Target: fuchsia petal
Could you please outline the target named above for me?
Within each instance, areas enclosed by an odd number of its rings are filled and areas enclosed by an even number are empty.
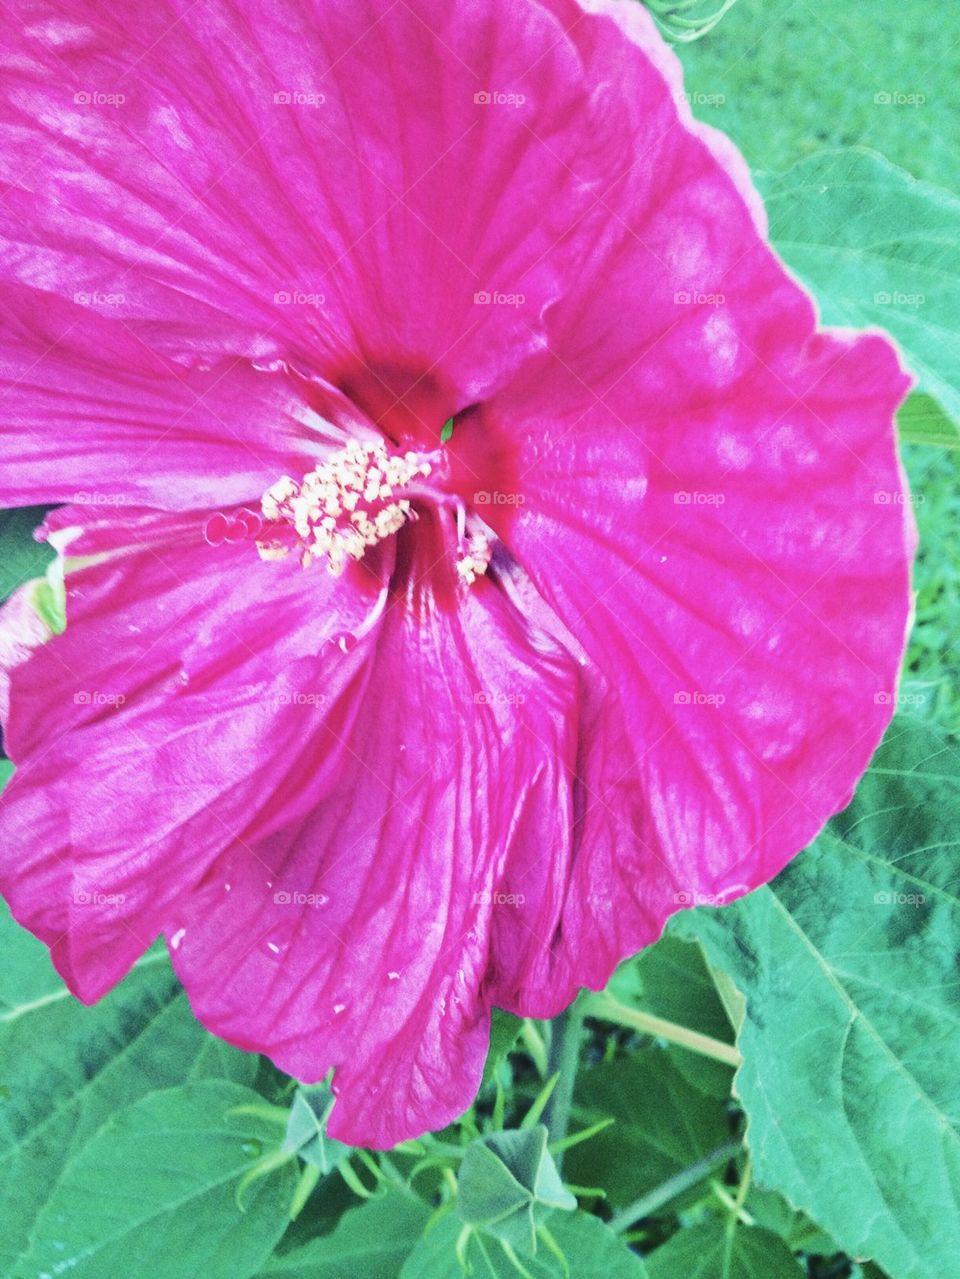
[[[589,164],[592,142],[575,132],[591,93],[574,46],[543,6],[509,0],[451,5],[445,0],[419,0],[415,6],[366,0],[275,0],[268,17],[255,0],[156,0],[120,5],[61,0],[54,7],[16,0],[0,49],[4,62],[0,177],[10,185],[0,212],[0,271],[39,289],[64,292],[190,363],[214,351],[264,360],[278,355],[329,368],[368,357],[383,368],[396,361],[428,367],[469,405],[526,351],[541,347],[540,311],[562,292],[565,266],[593,249],[580,215],[596,205],[595,192],[570,174],[570,147]],[[518,306],[491,303],[493,293],[523,295]]]
[[[50,637],[51,631],[36,609],[33,602],[35,581],[19,588],[6,600],[0,613],[0,725],[8,722],[10,707],[10,676],[12,671],[30,657],[37,646],[46,642]]]
[[[608,128],[622,128],[623,119],[642,124],[644,133],[638,153],[616,171],[636,178],[638,169],[652,172],[651,149],[671,148],[676,132],[691,133],[703,141],[737,186],[761,235],[767,232],[766,211],[751,178],[746,160],[728,136],[693,116],[684,86],[682,63],[672,48],[664,41],[648,8],[631,0],[543,0],[557,15],[569,37],[574,40],[582,56],[587,75],[594,77],[592,129],[605,122]],[[647,98],[636,93],[641,84],[648,89],[655,68],[670,90],[669,99],[661,93]],[[630,80],[632,92],[624,93],[624,80]],[[645,62],[638,60],[636,50],[642,51]]]
[[[71,544],[71,551],[101,554],[106,537],[133,547],[67,575],[69,626],[10,672],[11,710],[5,726],[5,744],[17,767],[0,809],[0,883],[18,919],[52,946],[55,962],[74,991],[88,1001],[108,990],[164,926],[172,906],[231,840],[255,840],[266,830],[306,814],[312,801],[305,785],[313,779],[303,713],[292,696],[297,689],[323,687],[331,713],[339,713],[347,676],[336,641],[345,629],[361,624],[377,594],[342,584],[334,599],[332,579],[322,573],[306,578],[296,565],[259,563],[249,542],[207,547],[200,514],[173,523],[130,511],[126,528],[103,526]]]
[[[597,406],[578,396],[575,379],[556,367],[512,388],[513,436],[521,440],[524,503],[510,530],[511,546],[539,589],[587,652],[579,775],[583,804],[559,944],[521,977],[508,1007],[545,1016],[564,1004],[578,984],[601,985],[618,959],[655,939],[669,913],[697,901],[725,902],[770,879],[849,798],[890,718],[910,607],[908,564],[912,535],[889,422],[906,383],[887,344],[878,339],[811,338],[791,370],[786,359],[774,374],[758,363],[743,383],[744,404],[700,402],[674,424],[636,436],[625,416],[634,383],[629,375]],[[579,496],[571,501],[567,477],[572,465],[579,474]],[[584,522],[583,495],[594,514]]]
[[[618,959],[655,939],[669,913],[696,900],[727,901],[772,877],[849,798],[891,715],[910,608],[909,561],[915,539],[892,427],[894,413],[909,384],[889,343],[880,337],[814,333],[814,308],[759,237],[750,203],[700,139],[677,129],[668,168],[653,170],[654,197],[634,214],[627,207],[604,273],[588,291],[551,311],[551,348],[500,394],[489,411],[514,450],[515,482],[523,498],[510,522],[491,512],[525,571],[590,657],[582,729],[584,806],[559,944],[519,981],[511,1008],[541,1015],[556,1011],[580,983],[600,985]],[[610,29],[620,75],[650,76],[646,60],[624,56]]]
[[[303,471],[302,460],[328,446],[334,433],[322,414],[342,408],[332,389],[314,387],[281,372],[257,371],[243,361],[223,360],[212,370],[185,369],[154,353],[122,325],[105,320],[86,308],[26,288],[0,288],[0,442],[6,459],[0,484],[0,504],[15,505],[61,501],[107,509],[123,504],[153,504],[169,510],[258,500],[265,489],[287,470]]]
[[[173,927],[174,961],[199,1018],[217,1033],[246,1048],[259,1048],[301,1080],[318,1080],[334,1065],[337,1096],[330,1132],[353,1144],[384,1146],[449,1122],[469,1105],[479,1081],[487,1043],[488,1004],[482,993],[497,916],[517,915],[536,945],[548,943],[562,900],[572,818],[569,779],[575,756],[576,675],[570,657],[545,637],[532,636],[498,593],[483,583],[455,614],[430,608],[418,619],[394,604],[366,648],[365,683],[356,688],[350,727],[331,722],[319,747],[311,816],[250,847],[234,847],[212,870],[200,891],[184,902]],[[502,891],[503,869],[514,861],[538,865],[538,878]]]

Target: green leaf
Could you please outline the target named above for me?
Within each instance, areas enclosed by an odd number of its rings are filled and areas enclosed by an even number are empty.
[[[955,423],[960,421],[960,266],[956,248],[960,235],[960,200],[948,191],[915,179],[877,154],[856,148],[819,153],[799,162],[783,174],[758,176],[769,215],[771,239],[791,267],[809,285],[820,303],[826,323],[885,327],[901,344],[908,365],[919,375],[922,389],[936,398]]]
[[[717,1219],[679,1230],[670,1240],[648,1256],[647,1263],[650,1279],[734,1279],[800,1279],[805,1273],[783,1240],[763,1228],[738,1225],[728,1238],[726,1223]]]
[[[612,1205],[619,1207],[633,1202],[729,1141],[731,1136],[724,1099],[702,1091],[689,1082],[675,1062],[679,1055],[650,1043],[619,1059],[580,1071],[576,1085],[574,1114],[579,1125],[585,1126],[602,1118],[613,1117],[616,1123],[565,1154],[564,1174],[574,1184],[604,1187]],[[723,1067],[729,1081],[733,1071]]]
[[[935,731],[906,718],[895,720],[850,806],[772,884],[721,910],[699,910],[675,917],[674,927],[685,936],[700,936],[714,962],[728,971],[748,1001],[739,1043],[744,1059],[736,1089],[749,1118],[748,1139],[759,1184],[779,1191],[832,1235],[849,1254],[871,1257],[896,1278],[940,1279],[956,1267],[955,1238],[942,1226],[960,1215],[960,1004],[956,999],[960,920],[957,859],[960,852],[960,749]]]
[[[256,1053],[241,1051],[206,1031],[194,1018],[185,995],[180,994],[174,1003],[175,1013],[180,1023],[192,1023],[190,1034],[195,1047],[196,1054],[184,1078],[189,1080],[214,1079],[226,1079],[252,1088],[257,1078],[260,1060]]]
[[[535,1257],[524,1256],[521,1263],[532,1279],[646,1279],[648,1272],[641,1260],[596,1217],[579,1210],[554,1217],[549,1224],[550,1233],[566,1259],[567,1270],[547,1248],[541,1246]],[[454,1251],[461,1226],[455,1215],[449,1214],[432,1226],[418,1243],[400,1273],[399,1279],[464,1279],[464,1272]],[[469,1240],[465,1257],[472,1268],[470,1279],[519,1279],[518,1270],[494,1240],[475,1234]]]
[[[763,1190],[752,1184],[743,1207],[757,1224],[780,1236],[792,1251],[802,1250],[815,1255],[833,1255],[841,1251],[835,1240],[804,1214],[798,1212],[780,1195],[775,1192]]]
[[[523,1024],[522,1019],[495,1007],[492,1011],[490,1042],[484,1069],[480,1092],[493,1083],[497,1077],[498,1071],[510,1052],[514,1049]]]
[[[161,949],[149,952],[114,992],[89,1009],[73,998],[51,966],[46,948],[13,921],[4,905],[0,906],[0,1057],[0,1221],[0,1273],[7,1275],[26,1241],[32,1223],[67,1161],[115,1110],[153,1090],[209,1074],[251,1081],[259,1059],[214,1040],[195,1020]]]
[[[454,418],[450,417],[442,426],[440,434],[440,439],[441,443],[446,443],[451,439],[454,428]]]
[[[33,536],[33,531],[42,521],[49,507],[38,506],[4,510],[0,511],[0,600],[4,599],[20,586],[32,579],[42,577],[48,565],[56,556],[47,543],[38,543]]]
[[[270,1260],[260,1273],[263,1279],[342,1279],[346,1276],[357,1276],[363,1279],[396,1279],[404,1260],[417,1243],[432,1212],[427,1205],[414,1194],[396,1189],[347,1211],[333,1231],[287,1253]]]
[[[915,391],[909,395],[896,415],[900,437],[904,442],[960,450],[960,430],[931,396]]]
[[[564,1188],[554,1161],[547,1148],[548,1132],[543,1124],[524,1130],[509,1130],[492,1133],[471,1142],[460,1165],[456,1206],[460,1220],[527,1252],[536,1249],[536,1231],[556,1209],[569,1210],[576,1208],[576,1199]]]
[[[58,558],[48,564],[44,576],[34,581],[31,594],[31,603],[34,610],[45,623],[52,634],[61,634],[65,631],[67,623],[66,610],[66,593],[64,577],[64,564],[62,558]]]
[[[596,1217],[578,1211],[558,1218],[550,1223],[550,1232],[566,1258],[571,1279],[646,1279],[648,1271],[641,1260]]]
[[[235,1186],[273,1135],[273,1128],[255,1117],[230,1115],[231,1108],[258,1101],[257,1093],[225,1081],[204,1081],[150,1094],[118,1113],[70,1160],[35,1225],[28,1254],[13,1272],[12,1279],[37,1279],[37,1275],[69,1273],[72,1279],[103,1279],[117,1275],[150,1275],[152,1279],[181,1279],[186,1275],[201,1275],[205,1279],[243,1279],[256,1273],[285,1230],[294,1180],[293,1161],[255,1183],[247,1190],[242,1213],[235,1200]]]
[[[668,934],[620,966],[608,984],[607,990],[626,1005],[638,1008],[722,1042],[733,1043],[733,1030],[700,947]],[[730,1094],[731,1070],[723,1064],[680,1047],[669,1047],[667,1051],[676,1069],[695,1089],[725,1100]]]

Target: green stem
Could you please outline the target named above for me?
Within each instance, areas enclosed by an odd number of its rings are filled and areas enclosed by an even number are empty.
[[[608,1225],[616,1233],[622,1233],[638,1220],[653,1215],[673,1199],[696,1185],[713,1170],[716,1165],[733,1157],[742,1149],[741,1142],[731,1141],[709,1153],[700,1160],[679,1172],[614,1216]]]
[[[548,1072],[547,1050],[539,1030],[533,1021],[526,1017],[521,1025],[520,1036],[542,1079],[547,1079]]]
[[[566,1138],[579,1060],[580,1044],[584,1014],[584,1001],[582,995],[552,1021],[548,1068],[548,1077],[559,1074],[558,1082],[549,1100],[543,1116],[551,1143],[561,1143]],[[562,1148],[554,1156],[559,1169],[562,1162]]]
[[[741,1054],[735,1046],[646,1012],[629,1007],[608,993],[591,993],[586,997],[584,1011],[588,1015],[623,1025],[649,1035],[663,1039],[701,1055],[737,1068],[742,1062]]]
[[[742,1207],[738,1209],[736,1199],[731,1195],[726,1187],[716,1180],[711,1180],[711,1189],[721,1204],[743,1224],[749,1227],[756,1225],[756,1219]]]
[[[734,1236],[742,1214],[751,1179],[751,1162],[749,1154],[746,1159],[736,1197],[726,1225],[723,1255],[724,1276],[730,1274],[733,1255]]]

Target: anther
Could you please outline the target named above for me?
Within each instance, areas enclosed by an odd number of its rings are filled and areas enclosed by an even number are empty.
[[[291,545],[284,537],[282,527],[275,531],[282,536],[260,538],[256,544],[262,559],[279,559],[294,550],[305,568],[317,558],[326,558],[329,571],[340,576],[350,559],[359,560],[367,548],[395,534],[413,514],[409,498],[395,498],[395,493],[430,475],[431,463],[415,452],[391,456],[382,442],[367,443],[353,440],[297,483],[291,476],[283,476],[264,493],[260,506],[265,520],[275,525],[293,526],[300,545]]]

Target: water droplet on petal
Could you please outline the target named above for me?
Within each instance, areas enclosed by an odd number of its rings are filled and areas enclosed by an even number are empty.
[[[224,531],[224,541],[230,544],[234,544],[242,540],[248,535],[249,531],[248,526],[241,517],[235,514],[231,514],[226,523],[226,527]]]
[[[183,686],[189,685],[190,679],[189,672],[184,669],[179,672],[178,679],[179,683]]]
[[[388,980],[393,981],[398,980],[400,976],[400,973],[396,971],[389,971],[387,974]]]
[[[180,928],[174,933],[170,939],[170,947],[174,950],[178,949],[182,942],[186,932],[186,928]]]
[[[338,1003],[333,1006],[333,1010],[336,1015],[338,1015],[344,1012],[346,1008],[346,1005],[342,1003]]]
[[[229,520],[223,512],[216,512],[207,519],[204,526],[204,540],[211,546],[220,546],[226,539],[226,535],[229,528]]]
[[[260,533],[263,527],[263,521],[260,514],[245,507],[239,511],[236,518],[247,536],[254,537]]]
[[[331,637],[328,643],[344,654],[348,654],[355,648],[357,641],[356,636],[350,632],[343,632]]]
[[[261,945],[261,950],[270,960],[278,961],[286,947],[271,939],[267,939]]]
[[[232,889],[232,884],[227,881],[224,885],[224,891],[229,893]]]

